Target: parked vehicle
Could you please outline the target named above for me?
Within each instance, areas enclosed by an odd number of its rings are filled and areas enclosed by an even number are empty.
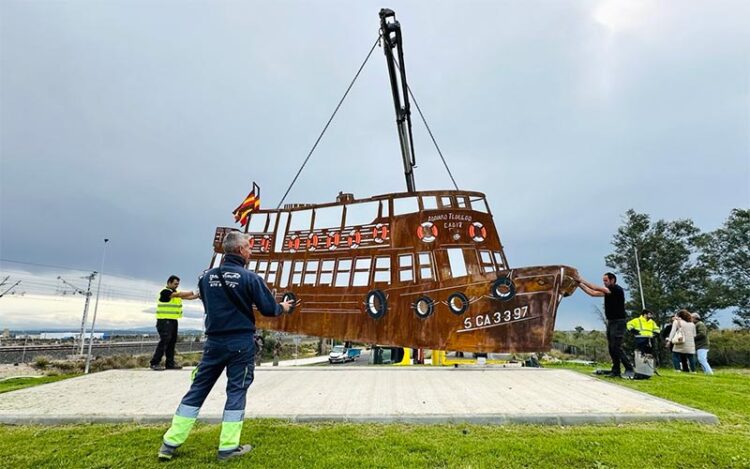
[[[361,355],[361,350],[353,348],[347,348],[342,345],[338,345],[333,347],[333,348],[329,355],[329,363],[343,363],[356,360]]]

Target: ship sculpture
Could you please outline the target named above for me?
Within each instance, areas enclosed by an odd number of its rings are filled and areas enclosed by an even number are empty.
[[[274,318],[257,316],[257,326],[262,329],[391,346],[472,352],[530,352],[550,349],[558,304],[576,289],[577,270],[563,265],[510,268],[484,193],[460,190],[416,191],[414,180],[415,161],[411,135],[410,106],[401,45],[401,30],[392,10],[380,11],[381,37],[388,65],[408,191],[357,199],[349,193],[339,193],[335,202],[316,204],[290,204],[278,209],[260,209],[252,212],[245,228],[253,252],[247,267],[262,277],[279,300],[293,298],[297,303],[290,313]],[[235,228],[219,226],[215,233],[211,268],[221,263],[223,236]]]

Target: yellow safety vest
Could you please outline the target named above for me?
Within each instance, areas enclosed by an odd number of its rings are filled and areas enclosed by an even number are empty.
[[[177,297],[173,297],[167,302],[160,301],[161,291],[157,299],[156,318],[159,319],[178,319],[182,318],[182,299]]]
[[[627,330],[634,329],[639,330],[639,335],[646,337],[653,337],[654,334],[659,332],[659,326],[653,320],[649,319],[644,320],[642,316],[633,319],[627,323]]]

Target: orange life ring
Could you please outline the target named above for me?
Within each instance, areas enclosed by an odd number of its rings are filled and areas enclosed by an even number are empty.
[[[428,221],[429,222],[424,222],[417,227],[417,235],[420,240],[424,242],[431,242],[435,240],[438,234],[438,230],[437,226],[433,223]]]
[[[287,243],[287,246],[290,252],[295,252],[299,249],[300,245],[300,239],[298,235],[296,234],[292,234],[289,239]]]
[[[306,246],[309,251],[313,251],[317,249],[319,243],[319,239],[317,234],[315,233],[310,233],[307,238],[306,245]]]
[[[269,252],[270,250],[271,239],[269,235],[264,235],[263,238],[260,243],[261,243],[261,251],[264,252]]]
[[[483,224],[479,222],[475,222],[470,225],[468,229],[469,235],[472,240],[476,242],[481,242],[485,240],[487,236],[487,231]]]
[[[248,246],[249,244],[250,249],[254,249],[253,248],[255,244],[255,238],[254,236],[250,236],[248,242]]]
[[[382,244],[386,240],[388,236],[388,226],[380,223],[378,223],[372,230],[372,235],[374,242],[378,244]]]
[[[326,242],[326,248],[329,250],[336,250],[340,242],[340,233],[338,232],[334,232],[330,233],[331,232],[327,233]]]
[[[359,230],[355,229],[353,229],[348,235],[347,241],[348,247],[353,248],[358,248],[361,243],[361,234]]]

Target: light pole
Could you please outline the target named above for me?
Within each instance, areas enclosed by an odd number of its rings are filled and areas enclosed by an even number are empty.
[[[104,273],[104,266],[106,251],[106,247],[109,239],[105,237],[101,266],[99,273],[99,277],[94,310],[90,332],[88,351],[86,357],[84,374],[88,374],[89,372],[92,349],[93,339],[95,329],[96,315],[97,317],[99,299],[102,280]]]
[[[645,304],[645,299],[644,297],[640,270],[638,252],[637,248],[635,245],[633,246],[635,258],[637,271],[638,280],[640,293],[642,304],[642,309],[644,310],[646,309]]]

